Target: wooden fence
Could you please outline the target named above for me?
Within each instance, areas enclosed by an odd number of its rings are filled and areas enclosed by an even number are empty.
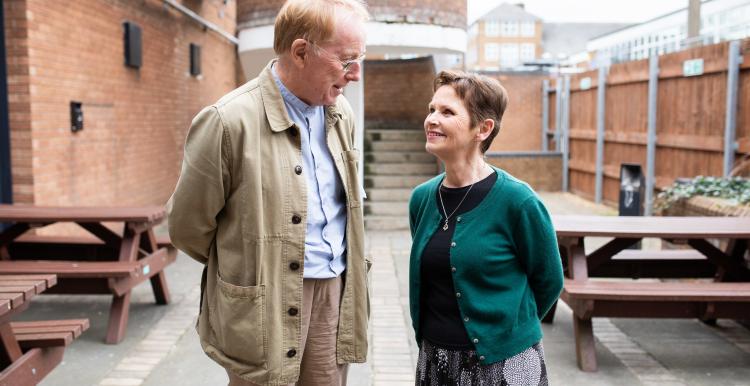
[[[750,39],[705,46],[639,61],[616,64],[604,69],[591,71],[545,82],[542,102],[544,125],[548,141],[543,144],[543,149],[563,151],[563,188],[598,202],[616,203],[619,195],[619,173],[621,163],[641,164],[646,178],[646,204],[648,213],[654,190],[671,185],[676,178],[703,175],[725,176],[733,165],[750,153]]]

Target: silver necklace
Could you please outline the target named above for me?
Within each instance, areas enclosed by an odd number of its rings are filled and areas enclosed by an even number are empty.
[[[443,231],[447,231],[449,228],[448,222],[450,217],[453,216],[467,197],[475,182],[471,184],[455,209],[448,215],[446,210],[444,204],[442,196],[442,191],[441,193],[443,187],[442,182],[439,188],[439,196],[442,209],[445,216],[445,221],[443,227],[442,226]]]

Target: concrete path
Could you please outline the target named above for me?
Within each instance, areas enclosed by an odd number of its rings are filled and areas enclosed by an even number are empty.
[[[92,327],[66,350],[63,362],[40,384],[44,386],[114,385],[183,386],[226,385],[227,379],[223,369],[216,365],[202,353],[194,327],[198,301],[198,288],[201,266],[181,253],[176,263],[166,269],[173,302],[167,306],[156,306],[149,286],[145,284],[135,289],[126,339],[118,345],[103,344],[109,308],[109,298],[105,296],[79,296],[49,295],[35,298],[29,310],[20,315],[26,320],[89,317]],[[750,331],[729,320],[720,320],[718,327],[709,327],[695,320],[602,318],[594,320],[599,368],[598,373],[583,373],[576,367],[571,310],[561,303],[553,325],[544,325],[544,346],[552,385],[747,385],[750,378]],[[351,366],[348,385],[414,385],[413,371],[417,354],[408,311],[408,261],[411,242],[408,232],[371,232],[367,234],[367,252],[374,260],[370,286],[372,298],[369,363]],[[541,194],[551,213],[613,214],[611,209],[595,205],[570,194]]]

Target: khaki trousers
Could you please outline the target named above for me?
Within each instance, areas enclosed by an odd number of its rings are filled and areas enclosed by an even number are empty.
[[[348,368],[348,364],[340,365],[336,364],[336,341],[341,297],[343,289],[341,274],[339,277],[330,279],[303,279],[303,303],[300,315],[302,324],[301,339],[301,349],[302,355],[301,362],[300,377],[296,385],[301,386],[345,386]],[[253,383],[245,380],[227,370],[229,378],[229,386],[258,386]]]

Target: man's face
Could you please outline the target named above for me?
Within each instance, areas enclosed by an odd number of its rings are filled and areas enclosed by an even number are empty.
[[[308,44],[309,50],[309,61],[306,61],[304,69],[304,77],[307,81],[303,100],[310,105],[331,105],[335,104],[337,97],[342,94],[345,86],[352,81],[360,81],[361,62],[349,63],[345,71],[343,63],[360,58],[365,53],[365,32],[363,23],[359,18],[349,15],[339,18],[332,37],[329,42],[317,44]]]

